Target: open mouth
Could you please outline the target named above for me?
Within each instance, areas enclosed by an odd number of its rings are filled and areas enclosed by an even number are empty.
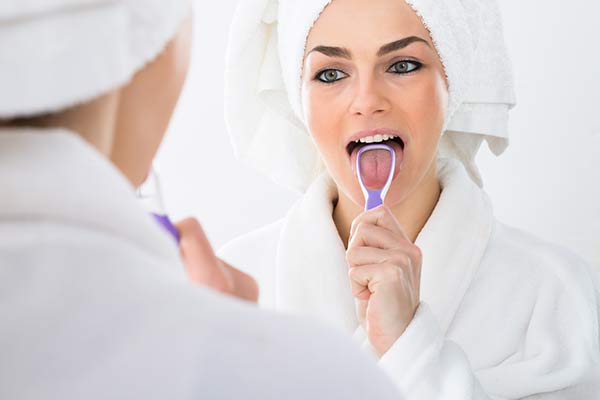
[[[395,154],[395,165],[393,165],[393,175],[392,179],[395,179],[399,173],[403,162],[406,144],[398,132],[390,130],[385,130],[381,129],[357,134],[347,145],[346,149],[351,161],[351,168],[358,179],[357,163],[358,151],[365,146],[372,144],[383,144],[392,148]],[[361,172],[363,181],[369,187],[381,186],[386,181],[391,169],[389,152],[383,150],[368,151],[368,157],[361,157]]]
[[[368,144],[377,143],[388,144],[386,145],[392,146],[392,142],[393,143],[397,144],[403,151],[405,146],[404,142],[399,136],[383,134],[375,134],[377,135],[367,136],[350,142],[346,147],[349,156],[351,156],[353,152]]]

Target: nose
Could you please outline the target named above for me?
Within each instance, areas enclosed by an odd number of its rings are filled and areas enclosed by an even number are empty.
[[[385,114],[390,108],[390,103],[386,97],[385,88],[382,87],[382,83],[378,82],[374,77],[365,77],[357,82],[354,96],[350,107],[350,111],[353,115],[367,117]]]

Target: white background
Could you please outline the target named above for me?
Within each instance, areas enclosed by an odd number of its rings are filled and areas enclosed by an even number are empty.
[[[511,147],[502,157],[496,159],[484,145],[478,157],[486,189],[492,198],[496,215],[500,220],[571,248],[596,265],[600,265],[600,46],[599,3],[587,0],[562,1],[558,0],[536,1],[502,0],[500,4],[504,19],[506,38],[516,74],[518,103],[511,115]],[[199,218],[216,248],[236,236],[282,217],[298,195],[276,186],[266,178],[234,159],[223,121],[223,73],[228,27],[236,2],[232,0],[211,1],[210,10],[197,7],[195,40],[190,74],[167,137],[160,151],[157,162],[167,208],[174,219],[191,216]]]

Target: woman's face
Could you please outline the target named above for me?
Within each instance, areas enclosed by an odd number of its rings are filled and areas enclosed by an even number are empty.
[[[448,99],[447,87],[444,70],[427,30],[411,7],[401,0],[334,0],[321,14],[308,36],[302,75],[302,98],[304,111],[309,130],[329,171],[341,192],[358,205],[363,205],[364,201],[355,170],[356,154],[361,145],[354,142],[367,136],[379,141],[387,135],[401,138],[386,140],[396,153],[394,180],[385,202],[392,207],[407,198],[423,181],[433,167],[440,135],[443,128]],[[385,160],[377,159],[380,165],[385,165]]]

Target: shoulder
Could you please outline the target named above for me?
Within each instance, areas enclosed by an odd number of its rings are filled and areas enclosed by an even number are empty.
[[[545,240],[525,231],[500,222],[496,220],[493,230],[488,250],[489,255],[508,261],[513,261],[513,263],[542,274],[555,276],[568,274],[574,277],[579,276],[588,276],[597,273],[597,269],[594,268],[581,257],[565,246]]]
[[[551,291],[556,296],[575,301],[585,308],[592,307],[596,314],[600,305],[600,270],[566,247],[547,241],[527,232],[496,221],[493,229],[488,248],[481,263],[484,271],[492,272],[493,279],[512,281],[515,285],[515,290],[519,287],[538,293]]]
[[[244,397],[267,399],[337,398],[360,399],[369,397],[372,382],[381,387],[374,389],[385,399],[393,399],[393,389],[370,361],[354,349],[350,339],[311,322],[264,311],[250,304],[235,300],[189,283],[179,263],[174,260],[163,260],[131,243],[99,233],[86,235],[73,231],[63,238],[61,231],[55,231],[32,252],[29,235],[14,239],[10,254],[0,244],[0,265],[8,267],[5,275],[12,288],[3,295],[4,310],[10,324],[0,323],[0,327],[10,346],[2,346],[3,355],[20,362],[11,366],[12,383],[0,378],[0,394],[20,393],[25,386],[32,398],[44,393],[58,394],[61,388],[51,378],[31,386],[30,369],[42,365],[49,371],[70,371],[73,387],[90,396],[108,387],[111,393],[131,393],[131,382],[147,382],[140,393],[158,397],[231,399]],[[41,338],[21,334],[33,321],[51,321]],[[35,299],[45,307],[32,307],[31,299]],[[84,339],[73,340],[73,332]],[[92,360],[103,360],[100,366]]]
[[[281,398],[300,399],[309,397],[321,399],[332,398],[361,399],[371,397],[376,393],[375,398],[395,399],[395,388],[379,370],[374,361],[358,350],[349,337],[320,325],[311,320],[269,312],[244,306],[239,312],[233,312],[219,322],[220,327],[214,330],[214,337],[209,341],[220,345],[215,349],[215,359],[223,360],[217,365],[213,365],[201,374],[209,381],[221,381],[224,377],[242,372],[244,379],[231,388],[223,388],[224,392],[232,389],[231,397],[226,396],[222,398],[234,398],[241,393],[252,393],[252,398],[256,395],[255,391],[260,388],[262,398]]]
[[[284,223],[284,219],[279,220],[233,239],[218,250],[217,255],[230,264],[254,276],[261,274],[266,265],[274,264],[275,257],[280,236]]]

